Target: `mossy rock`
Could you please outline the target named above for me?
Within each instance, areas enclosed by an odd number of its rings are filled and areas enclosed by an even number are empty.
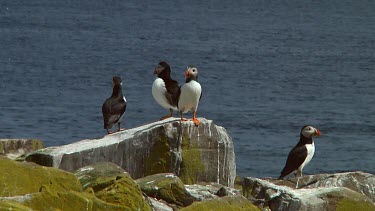
[[[168,139],[165,134],[160,134],[160,136],[156,139],[154,143],[150,148],[148,156],[145,158],[144,167],[145,175],[151,175],[161,173],[165,173],[170,172],[171,168],[171,148]]]
[[[74,191],[55,192],[51,191],[48,187],[42,186],[41,191],[37,193],[30,194],[25,196],[16,197],[3,201],[0,205],[4,204],[4,208],[11,208],[15,207],[16,209],[11,210],[62,210],[66,211],[85,210],[89,211],[100,210],[113,210],[115,211],[126,210],[130,208],[124,206],[108,203],[103,201],[88,193],[82,192],[82,193]],[[14,206],[17,205],[17,207]]]
[[[96,192],[101,190],[111,185],[119,178],[130,178],[130,175],[123,169],[115,164],[108,162],[100,162],[95,164],[78,169],[73,174],[78,178],[84,189],[90,187]]]
[[[21,211],[32,211],[32,209],[21,204],[14,201],[0,200],[0,210],[4,210]]]
[[[130,178],[121,178],[116,180],[113,184],[95,193],[98,198],[109,203],[114,204],[121,205],[133,210],[151,210],[151,208],[144,198],[142,192],[135,182]]]
[[[14,161],[0,155],[0,169],[2,169],[0,176],[0,197],[6,197],[24,195],[30,193],[39,192],[41,186],[45,186],[52,190],[57,191],[64,191],[71,190],[75,191],[80,192],[82,191],[82,187],[76,177],[72,174],[55,168],[39,166],[39,165],[32,163],[22,162],[18,162]]]
[[[100,199],[106,202],[123,206],[128,209],[145,210],[151,210],[151,208],[144,198],[141,190],[139,187],[125,170],[115,164],[107,162],[103,162],[81,168],[76,171],[75,174],[77,176],[84,188],[86,193],[93,193]]]
[[[323,198],[328,202],[328,206],[327,210],[348,211],[354,210],[369,211],[375,211],[375,206],[372,202],[371,199],[364,195],[347,188],[335,188],[335,189],[327,193],[318,195],[319,198]]]
[[[201,153],[197,144],[192,144],[189,139],[187,135],[183,135],[182,146],[182,159],[181,164],[180,175],[179,176],[184,183],[185,184],[189,185],[197,183],[200,172],[201,173],[205,172],[205,168],[201,158]]]
[[[190,194],[185,188],[184,184],[182,182],[178,177],[173,174],[169,173],[160,174],[152,175],[142,178],[135,180],[141,188],[143,192],[149,196],[154,198],[161,199],[169,203],[175,204],[179,206],[188,206],[193,202],[193,198]]]
[[[223,197],[201,202],[195,202],[191,205],[187,207],[181,209],[181,211],[199,211],[203,210],[208,211],[242,211],[240,210],[247,211],[259,211],[260,209],[254,205],[244,197],[239,195],[235,196],[229,196]]]

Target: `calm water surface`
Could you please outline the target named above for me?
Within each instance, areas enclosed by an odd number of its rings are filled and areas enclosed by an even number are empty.
[[[128,103],[124,126],[129,128],[154,121],[166,113],[152,98],[151,87],[154,78],[153,69],[160,60],[166,60],[172,66],[172,76],[182,84],[185,67],[190,64],[198,65],[200,73],[200,82],[203,88],[203,96],[197,115],[210,119],[227,129],[234,141],[238,174],[243,176],[276,177],[282,169],[289,151],[298,141],[299,131],[303,125],[310,124],[320,129],[323,135],[315,140],[316,152],[313,160],[303,171],[308,174],[357,170],[375,173],[375,20],[375,3],[371,1],[290,1],[276,3],[272,1],[179,1],[172,3],[168,1],[103,1],[20,1],[1,1],[0,7],[0,138],[41,138],[47,146],[68,144],[83,139],[103,136],[101,105],[111,94],[111,78],[115,75],[123,77],[123,87]]]

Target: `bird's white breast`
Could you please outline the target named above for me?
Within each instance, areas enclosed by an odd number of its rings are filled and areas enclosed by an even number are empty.
[[[178,104],[179,110],[185,113],[189,111],[190,110],[197,110],[198,105],[202,90],[201,89],[201,85],[197,82],[193,80],[188,83],[185,83],[181,88],[181,92]]]
[[[165,96],[165,94],[167,91],[165,83],[163,79],[159,78],[156,78],[154,82],[152,88],[152,94],[154,98],[158,103],[158,104],[167,109],[172,109],[177,110],[177,108],[170,105],[168,101]]]
[[[305,160],[299,168],[299,170],[302,170],[304,166],[306,166],[311,160],[314,154],[315,150],[314,142],[311,143],[313,144],[306,144],[307,152],[307,156]]]

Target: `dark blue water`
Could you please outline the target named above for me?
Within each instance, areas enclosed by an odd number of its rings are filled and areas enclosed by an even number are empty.
[[[160,60],[166,60],[172,67],[172,76],[183,84],[185,67],[190,64],[198,65],[200,73],[200,82],[203,88],[203,96],[197,115],[214,120],[217,124],[225,127],[234,139],[238,174],[245,176],[274,177],[279,175],[289,151],[298,141],[299,131],[303,125],[310,124],[320,129],[323,135],[315,140],[316,152],[312,161],[303,172],[309,174],[355,170],[375,173],[375,3],[371,1],[289,1],[285,2],[261,1],[138,1],[134,2],[122,1],[8,1],[0,2],[0,138],[41,138],[48,146],[68,144],[82,139],[99,137],[105,134],[102,124],[101,104],[111,95],[111,78],[115,75],[122,76],[128,106],[123,125],[128,128],[154,121],[167,113],[152,99],[151,88],[154,79],[153,70]]]

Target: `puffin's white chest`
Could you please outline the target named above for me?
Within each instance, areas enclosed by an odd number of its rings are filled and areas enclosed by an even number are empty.
[[[301,170],[310,162],[313,157],[315,150],[314,142],[311,143],[313,144],[308,144],[306,145],[307,151],[307,156],[305,160],[302,164],[298,169]]]
[[[159,78],[156,78],[154,82],[152,88],[152,94],[154,98],[158,103],[160,105],[166,109],[172,109],[177,110],[177,108],[170,105],[168,101],[165,96],[165,95],[167,91],[165,83],[163,79]]]
[[[196,81],[193,80],[188,83],[185,83],[181,88],[181,92],[178,104],[179,110],[185,113],[189,111],[190,110],[194,110],[196,111],[198,106],[199,100],[202,92],[201,85]]]

